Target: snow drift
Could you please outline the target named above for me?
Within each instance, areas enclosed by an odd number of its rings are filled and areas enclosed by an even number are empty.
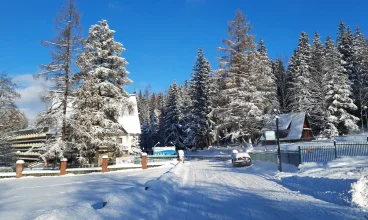
[[[352,198],[352,202],[357,205],[363,208],[368,208],[368,175],[363,177],[362,177],[356,182],[352,184],[352,190],[351,188]]]

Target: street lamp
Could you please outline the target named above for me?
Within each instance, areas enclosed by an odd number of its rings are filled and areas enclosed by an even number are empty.
[[[278,148],[277,152],[278,160],[278,169],[281,173],[282,172],[282,168],[281,155],[280,145],[279,136],[279,116],[277,116],[275,117],[276,121],[276,132],[277,144]]]
[[[153,151],[155,147],[159,144],[161,143],[159,142],[158,142],[153,146],[152,151]]]

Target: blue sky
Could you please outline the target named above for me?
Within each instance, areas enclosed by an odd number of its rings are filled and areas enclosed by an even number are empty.
[[[87,36],[89,27],[102,19],[108,20],[110,27],[116,31],[115,39],[123,44],[127,50],[122,55],[130,63],[126,68],[131,72],[130,78],[135,82],[126,89],[130,92],[135,88],[139,90],[151,85],[153,91],[165,91],[175,78],[180,83],[189,78],[198,48],[203,48],[213,68],[217,68],[216,58],[222,55],[215,50],[217,46],[222,46],[221,39],[226,37],[227,24],[234,16],[237,9],[241,9],[253,26],[253,34],[264,39],[271,59],[279,56],[290,57],[297,44],[301,31],[306,31],[311,37],[316,30],[325,38],[328,34],[336,38],[338,24],[341,19],[348,25],[354,27],[359,24],[364,35],[368,35],[367,11],[368,1],[364,0],[311,0],[307,1],[289,0],[267,0],[260,1],[236,0],[80,0],[76,2],[82,15],[83,36]],[[11,0],[1,2],[0,13],[1,34],[0,39],[0,70],[5,72],[15,77],[22,87],[20,91],[23,96],[18,105],[32,118],[43,106],[39,103],[38,96],[39,90],[46,84],[41,81],[35,83],[30,75],[39,72],[39,64],[49,63],[48,50],[40,44],[40,40],[50,40],[54,35],[53,22],[64,1],[44,0],[31,1],[27,0]]]

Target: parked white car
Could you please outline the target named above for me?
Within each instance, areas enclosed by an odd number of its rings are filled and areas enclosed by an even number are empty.
[[[243,167],[252,165],[252,161],[250,155],[247,153],[237,153],[235,156],[235,157],[232,164],[233,164],[233,167]]]

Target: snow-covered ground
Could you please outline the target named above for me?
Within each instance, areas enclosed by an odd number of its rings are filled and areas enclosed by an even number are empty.
[[[78,176],[56,177],[26,178],[17,180],[0,180],[0,189],[2,193],[0,203],[0,219],[150,219],[364,219],[368,218],[368,213],[350,204],[348,196],[341,195],[342,200],[337,196],[330,197],[311,193],[308,190],[333,194],[338,194],[341,190],[340,186],[347,186],[353,182],[361,175],[367,171],[366,158],[359,158],[359,160],[337,160],[327,164],[309,164],[301,167],[299,173],[295,166],[287,165],[283,167],[285,172],[278,174],[276,164],[256,161],[253,166],[245,168],[232,168],[230,161],[206,160],[191,160],[177,165],[173,162],[169,165],[152,169],[115,172],[104,174],[93,174]],[[346,174],[349,181],[345,183],[343,178]],[[104,208],[101,202],[108,202]]]
[[[271,180],[273,179],[289,189],[313,196],[314,197],[328,202],[346,206],[355,206],[352,202],[352,195],[350,192],[353,182],[354,183],[360,178],[368,174],[368,157],[344,157],[333,161],[322,163],[306,163],[299,166],[300,171],[296,172],[289,172],[277,173],[276,171],[268,173],[267,172],[263,172],[266,178]]]
[[[80,175],[67,174],[66,176],[46,177],[23,177],[19,179],[12,178],[6,179],[0,179],[0,219],[33,219],[51,210],[56,210],[65,207],[71,207],[82,204],[88,204],[92,205],[101,203],[105,200],[105,196],[112,193],[117,193],[133,187],[143,187],[143,184],[150,180],[156,179],[169,169],[174,166],[175,162],[170,162],[165,165],[160,167],[152,168],[145,170],[140,169],[117,171],[106,173],[95,173]],[[79,213],[84,217],[78,218],[74,216],[69,219],[87,219],[87,215],[83,216],[83,213]],[[67,219],[60,216],[56,219]],[[79,211],[75,211],[76,216],[78,216]]]

